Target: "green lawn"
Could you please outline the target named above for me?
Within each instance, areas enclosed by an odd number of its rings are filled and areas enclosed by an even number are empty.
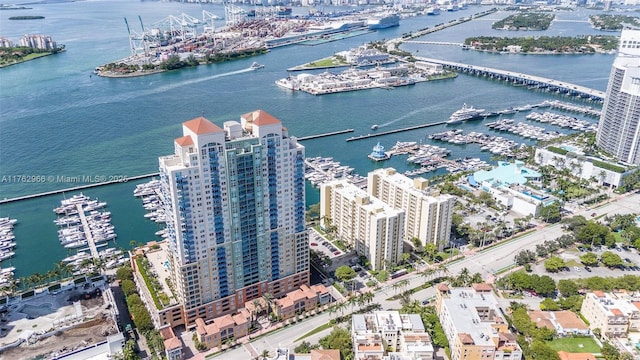
[[[566,338],[559,338],[547,343],[553,350],[558,351],[563,350],[572,353],[584,352],[589,353],[600,353],[600,348],[597,344],[593,339],[589,337],[585,337],[575,338],[568,337]]]
[[[329,57],[311,62],[304,65],[303,66],[307,68],[322,67],[330,66],[343,65],[347,65],[347,63],[342,61],[341,61],[333,56]]]

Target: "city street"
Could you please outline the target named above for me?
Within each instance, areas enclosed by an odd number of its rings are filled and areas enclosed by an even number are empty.
[[[547,240],[554,239],[564,234],[559,224],[538,227],[536,231],[482,251],[468,255],[463,259],[455,262],[447,267],[449,274],[458,274],[463,268],[467,268],[471,274],[479,271],[487,281],[497,272],[514,264],[513,260],[516,253],[525,249],[535,250],[535,246]],[[330,314],[327,312],[269,334],[259,339],[251,341],[250,344],[259,354],[265,349],[274,354],[277,348],[289,347],[292,351],[301,341],[295,342],[296,339],[330,320]],[[621,196],[604,205],[594,209],[586,209],[579,213],[587,218],[591,218],[591,214],[595,212],[596,216],[605,215],[637,213],[640,208],[640,194]],[[407,288],[414,288],[424,283],[426,279],[415,273],[413,273],[387,282],[380,290],[376,291],[373,303],[379,303],[383,309],[400,308],[399,301],[387,301],[386,299],[396,294],[396,290],[392,288],[392,283],[406,279],[410,282]],[[242,359],[247,358],[251,355],[244,345],[233,350],[222,353],[215,358],[219,359]],[[413,293],[413,299],[421,301],[435,296],[435,289],[433,287]],[[330,332],[330,328],[303,340],[313,343]],[[572,276],[590,274],[586,271],[578,272],[573,271]],[[618,271],[621,275],[627,273]],[[336,317],[333,313],[331,317]]]

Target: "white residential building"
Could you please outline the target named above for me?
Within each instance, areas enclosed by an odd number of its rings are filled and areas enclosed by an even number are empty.
[[[572,150],[563,154],[556,151],[552,151],[547,148],[536,148],[534,159],[536,163],[543,166],[548,165],[560,170],[565,168],[570,170],[571,173],[583,179],[593,179],[602,185],[614,188],[618,187],[623,183],[623,179],[634,171],[634,169],[627,169],[621,172],[611,170],[605,167],[602,167],[601,163],[606,163],[606,161],[592,157],[585,156],[582,152],[572,147],[567,147]],[[622,166],[614,164],[610,164],[621,168]]]
[[[426,331],[420,315],[416,314],[401,314],[397,311],[375,311],[374,313],[362,314],[353,314],[352,319],[352,332],[354,352],[354,360],[367,360],[371,359],[392,360],[432,360],[434,356],[434,349],[429,335]]]
[[[445,283],[438,285],[436,293],[436,308],[440,321],[449,343],[451,354],[451,360],[479,359],[522,360],[522,351],[517,342],[517,337],[509,331],[508,325],[490,286],[486,284],[475,284],[469,288],[449,288]]]
[[[159,158],[163,208],[166,217],[169,246],[169,268],[177,299],[183,309],[173,309],[169,319],[162,315],[161,323],[193,325],[197,317],[207,320],[235,312],[247,302],[268,293],[277,298],[309,282],[309,252],[305,221],[304,147],[291,137],[278,119],[260,109],[241,116],[240,122],[227,120],[222,128],[201,117],[183,123],[183,136],[174,140],[175,154]]]
[[[580,312],[589,323],[590,330],[598,328],[603,336],[612,337],[624,337],[630,331],[636,332],[640,331],[640,298],[631,296],[627,292],[607,293],[600,291],[595,291],[587,293],[583,301]]]
[[[623,29],[620,36],[618,52],[613,64],[597,133],[597,145],[611,154],[621,162],[629,164],[640,164],[640,29]]]
[[[368,181],[367,192],[393,208],[402,210],[406,213],[405,230],[405,240],[410,240],[414,237],[420,239],[423,245],[434,243],[441,252],[449,242],[455,197],[447,194],[435,196],[429,195],[428,180],[421,178],[412,179],[391,168],[374,170],[368,174]]]
[[[345,180],[337,180],[322,185],[320,190],[320,203],[321,225],[325,228],[335,225],[337,237],[346,242],[354,248],[358,254],[366,256],[374,270],[379,270],[387,268],[388,263],[395,264],[401,260],[404,232],[405,212],[394,208],[369,195],[363,190]]]

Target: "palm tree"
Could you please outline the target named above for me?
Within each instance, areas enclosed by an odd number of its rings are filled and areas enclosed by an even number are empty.
[[[397,296],[397,292],[400,287],[400,283],[398,282],[396,282],[392,284],[392,287],[393,289],[396,293]]]
[[[355,295],[353,295],[349,297],[347,303],[348,301],[348,305],[351,307],[351,311],[353,312],[353,308],[354,306],[357,302],[357,296]]]
[[[337,311],[337,306],[330,306],[328,309],[329,314],[330,318],[331,321],[332,318],[332,314],[336,313]]]
[[[436,268],[429,267],[421,272],[420,273],[421,276],[425,278],[426,281],[430,280],[432,276],[436,273]]]
[[[269,351],[266,349],[264,349],[261,354],[261,357],[264,359],[268,359],[269,355]]]
[[[272,308],[273,296],[271,293],[265,292],[262,297],[265,301],[267,305],[267,312],[269,316],[272,312]]]

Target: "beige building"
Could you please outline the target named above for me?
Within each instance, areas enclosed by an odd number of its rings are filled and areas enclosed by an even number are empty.
[[[368,314],[353,314],[352,319],[352,332],[354,351],[354,360],[368,360],[372,359],[387,360],[432,360],[434,356],[434,351],[430,336],[426,331],[420,315],[416,314],[401,314],[397,311],[378,311]]]
[[[639,331],[640,327],[640,302],[636,301],[627,292],[609,293],[605,293],[601,291],[594,291],[586,295],[581,308],[581,313],[589,323],[590,330],[598,328],[603,336],[612,337],[624,337],[630,331]]]
[[[337,180],[322,185],[320,190],[320,204],[321,226],[326,229],[331,226],[335,227],[337,237],[353,247],[359,255],[364,255],[369,260],[372,269],[377,270],[385,269],[388,263],[394,264],[400,261],[403,250],[405,211],[396,209],[369,195],[363,190],[344,180]]]
[[[455,197],[448,195],[431,196],[428,192],[428,180],[421,178],[412,179],[397,172],[392,168],[374,170],[368,174],[368,185],[367,190],[369,194],[379,199],[386,204],[398,209],[404,210],[406,215],[405,228],[405,239],[410,241],[413,237],[420,239],[423,245],[430,243],[436,244],[441,252],[449,242]]]
[[[561,311],[529,311],[528,313],[530,318],[536,325],[539,328],[545,327],[554,331],[560,336],[575,335],[589,335],[590,333],[589,327],[573,312],[568,310],[563,310]]]
[[[510,360],[519,360],[523,358],[521,349],[517,343],[517,337],[509,331],[508,325],[490,286],[486,284],[475,284],[469,288],[449,288],[445,283],[438,285],[436,295],[436,308],[441,324],[449,342],[452,360],[487,360],[491,359]]]
[[[277,118],[262,110],[257,110],[242,115],[239,120],[226,121],[220,127],[202,116],[182,123],[182,136],[173,140],[174,153],[159,158],[161,212],[165,218],[168,246],[166,268],[173,286],[173,293],[178,304],[156,309],[148,304],[150,311],[159,310],[158,316],[154,316],[157,325],[183,325],[193,327],[196,318],[208,320],[236,312],[247,302],[269,293],[275,298],[279,298],[309,282],[309,248],[305,221],[304,160],[304,149]]]

